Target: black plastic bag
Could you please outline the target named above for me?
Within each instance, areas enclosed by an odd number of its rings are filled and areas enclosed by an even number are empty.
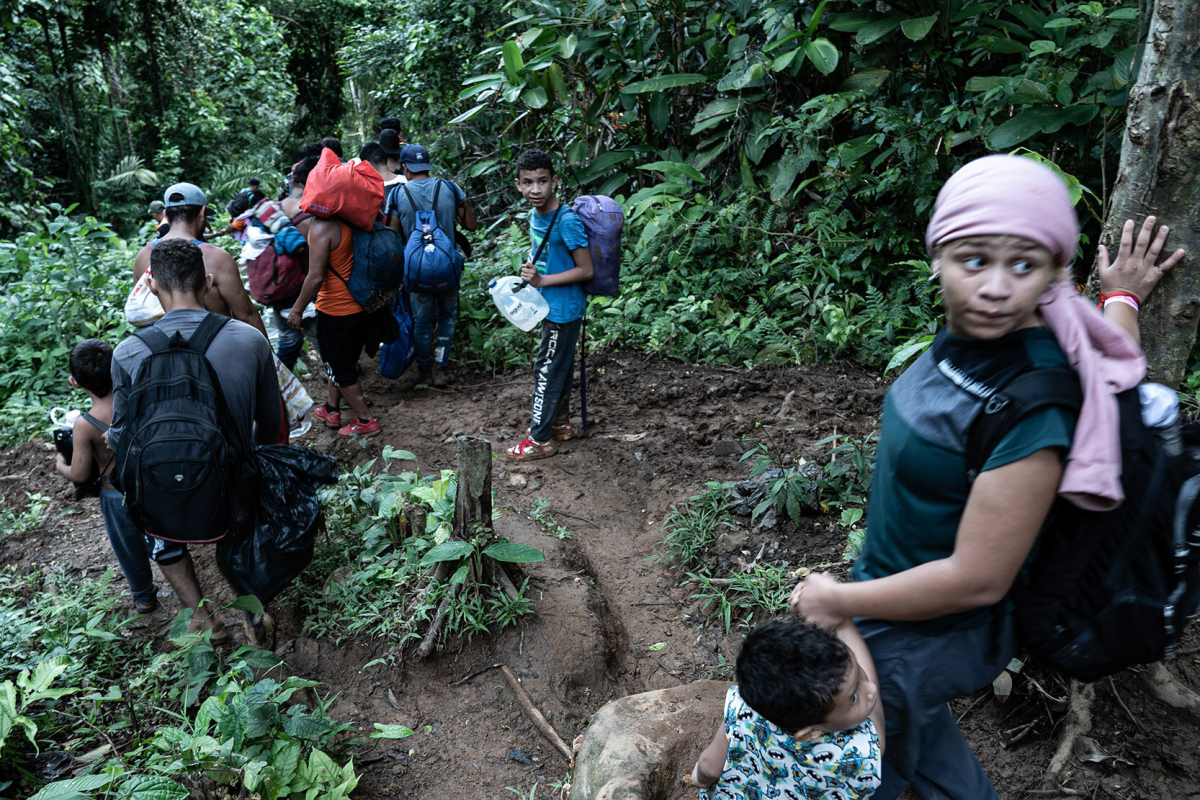
[[[229,535],[217,544],[216,559],[220,570],[238,594],[255,596],[265,605],[295,579],[312,560],[314,543],[321,524],[321,511],[317,495],[320,486],[335,483],[339,477],[335,458],[304,447],[288,445],[257,446],[255,452],[259,475],[255,525],[252,532],[242,536]]]

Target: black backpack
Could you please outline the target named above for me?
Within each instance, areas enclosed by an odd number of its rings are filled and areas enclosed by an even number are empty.
[[[211,542],[253,524],[253,463],[229,414],[217,376],[204,354],[229,318],[209,313],[189,340],[184,340],[178,332],[170,337],[154,326],[135,333],[151,349],[136,376],[124,415],[127,421],[125,434],[119,439],[114,481],[123,492],[130,515],[139,528],[151,536],[177,542]]]
[[[1184,432],[1186,447],[1181,455],[1168,454],[1155,432],[1143,424],[1138,389],[1118,393],[1124,503],[1107,512],[1086,511],[1060,498],[1055,500],[1032,557],[1018,577],[1010,593],[1021,644],[1047,664],[1074,678],[1092,682],[1130,665],[1153,663],[1173,656],[1173,648],[1200,602],[1200,447],[1194,426]],[[1023,372],[990,398],[971,426],[967,452],[968,478],[973,481],[994,448],[1022,417],[1050,405],[1078,411],[1083,401],[1077,375],[1072,370],[1046,369]]]

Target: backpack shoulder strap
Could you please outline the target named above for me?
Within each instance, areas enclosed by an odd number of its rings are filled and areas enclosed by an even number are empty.
[[[204,355],[211,345],[213,340],[231,319],[227,317],[209,312],[197,329],[188,340],[187,347],[194,352]]]
[[[170,346],[170,341],[166,334],[155,326],[152,326],[136,331],[134,335],[141,339],[148,348],[152,354],[163,352]]]
[[[561,202],[551,219],[541,242],[531,262],[536,265],[542,253],[546,247],[549,241],[553,227],[563,207]],[[530,226],[532,227],[532,218]]]
[[[89,413],[85,412],[80,416],[102,432],[108,432],[109,426],[102,423]]]
[[[435,213],[435,223],[436,221],[436,213],[441,190],[444,180],[439,178],[436,183],[434,195],[432,201],[432,206],[431,210]]]
[[[974,481],[998,444],[1022,419],[1044,408],[1054,406],[1076,411],[1080,409],[1083,398],[1077,374],[1072,369],[1049,368],[1031,370],[1018,375],[989,398],[972,423],[968,436],[966,455],[967,476],[970,483]]]

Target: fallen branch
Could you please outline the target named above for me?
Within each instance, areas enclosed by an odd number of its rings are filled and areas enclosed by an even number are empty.
[[[462,684],[477,676],[493,669],[501,667],[500,663],[496,663],[481,668],[474,671],[454,682],[449,685],[452,686],[457,686]]]
[[[507,574],[503,564],[494,561],[492,565],[492,570],[497,582],[508,597],[514,602],[518,600],[519,596],[519,592],[512,581]]]
[[[1135,725],[1142,733],[1146,733],[1146,728],[1134,714],[1129,709],[1118,692],[1115,683],[1114,678],[1110,675],[1109,680],[1110,688],[1115,699],[1121,708]]]
[[[449,609],[455,600],[463,583],[452,583],[446,596],[441,603],[433,621],[417,651],[417,658],[422,660],[428,657],[434,649],[442,627],[448,614]]]
[[[1150,670],[1146,677],[1147,683],[1154,696],[1169,706],[1187,711],[1200,717],[1200,695],[1181,683],[1170,673],[1161,661],[1151,666]]]
[[[524,713],[547,740],[551,742],[558,751],[562,753],[569,763],[573,764],[573,754],[571,749],[554,730],[542,714],[534,705],[532,700],[525,689],[511,669],[506,665],[501,667],[501,671],[516,695],[518,703]]]

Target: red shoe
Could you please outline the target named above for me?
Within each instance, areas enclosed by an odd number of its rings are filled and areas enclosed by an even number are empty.
[[[338,433],[343,436],[349,437],[354,436],[365,437],[374,436],[382,431],[377,419],[373,417],[366,423],[361,422],[356,418],[349,424],[339,429]]]
[[[535,460],[552,456],[558,451],[553,441],[540,444],[529,437],[527,437],[518,444],[510,448],[505,453],[510,460],[521,461]]]
[[[314,415],[317,419],[325,424],[327,428],[336,429],[341,428],[341,419],[340,410],[327,411],[324,405],[316,407]]]

